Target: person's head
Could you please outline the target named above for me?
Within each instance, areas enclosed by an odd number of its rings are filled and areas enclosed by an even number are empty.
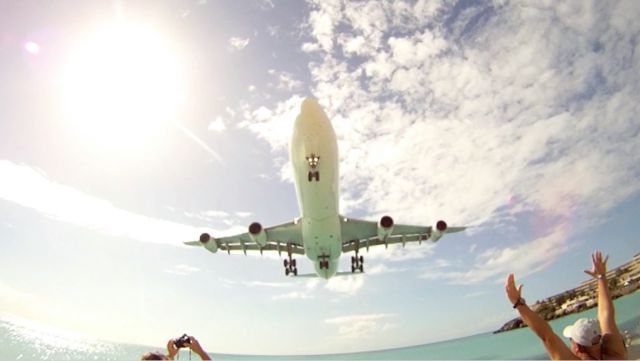
[[[571,348],[573,353],[576,354],[580,353],[592,355],[599,350],[601,338],[601,334],[598,321],[595,319],[580,318],[574,324],[567,326],[563,331],[563,335],[571,339]]]
[[[171,359],[167,356],[159,352],[146,352],[141,356],[141,360],[169,360]]]

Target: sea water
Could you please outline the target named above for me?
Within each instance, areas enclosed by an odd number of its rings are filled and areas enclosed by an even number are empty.
[[[322,360],[396,360],[473,359],[548,359],[541,343],[529,328],[525,328],[497,334],[487,333],[441,342],[402,348],[369,352],[325,355],[290,356],[267,356],[218,354],[213,350],[207,349],[214,360],[297,360],[301,359]],[[143,352],[151,350],[162,350],[163,346],[132,345],[91,340],[78,335],[45,328],[23,320],[6,318],[0,319],[0,360],[137,360]],[[621,332],[626,330],[637,338],[640,325],[640,292],[635,293],[615,300],[616,320]],[[563,328],[581,317],[596,317],[596,308],[555,320],[550,323],[555,332],[560,335]],[[183,359],[188,359],[187,355],[183,354]],[[194,355],[194,361],[199,358]]]

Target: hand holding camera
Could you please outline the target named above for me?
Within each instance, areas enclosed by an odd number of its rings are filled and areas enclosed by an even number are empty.
[[[179,348],[189,347],[191,343],[191,339],[186,333],[181,336],[173,340],[173,342],[176,348],[181,349]]]

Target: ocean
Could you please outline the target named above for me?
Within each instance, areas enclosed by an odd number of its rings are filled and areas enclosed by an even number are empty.
[[[528,328],[498,334],[486,333],[447,341],[416,346],[377,351],[343,354],[321,355],[279,356],[241,355],[219,354],[207,349],[214,360],[298,360],[302,359],[315,360],[425,360],[466,359],[548,359],[541,343]],[[73,334],[54,332],[22,320],[5,317],[0,319],[0,360],[70,360],[137,360],[143,352],[153,350],[162,350],[164,346],[133,345],[92,340]],[[626,330],[638,339],[640,330],[640,292],[635,293],[615,300],[616,320],[621,332]],[[552,321],[551,326],[559,335],[565,326],[582,317],[596,317],[596,308],[571,315]],[[188,354],[183,352],[180,358],[188,361]],[[194,354],[193,360],[200,359]],[[502,325],[496,324],[496,329]]]

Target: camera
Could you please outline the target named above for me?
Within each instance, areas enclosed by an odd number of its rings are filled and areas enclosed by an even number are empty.
[[[178,338],[174,339],[174,344],[176,347],[177,348],[181,348],[186,347],[187,344],[190,344],[190,339],[188,335],[186,334],[184,334]]]

